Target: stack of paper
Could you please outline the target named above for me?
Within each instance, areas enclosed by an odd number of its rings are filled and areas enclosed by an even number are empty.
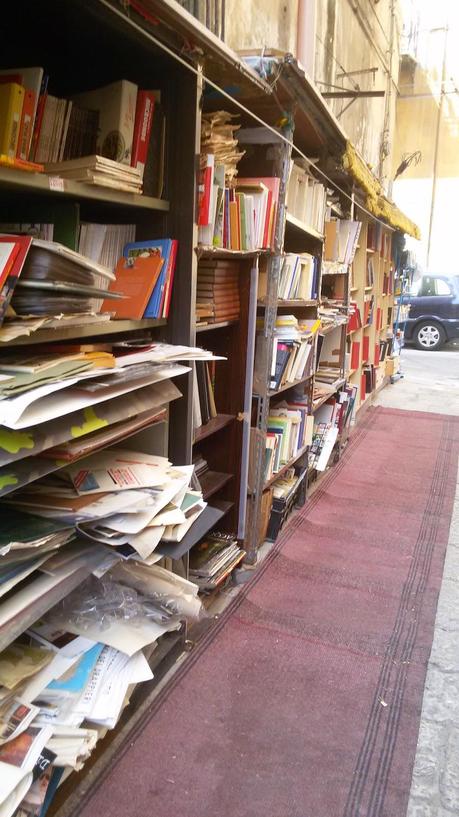
[[[206,507],[201,492],[189,488],[194,466],[174,467],[166,458],[123,449],[108,449],[86,458],[36,482],[33,487],[18,490],[8,496],[5,501],[20,509],[66,525],[74,525],[82,536],[116,549],[126,558],[137,554],[144,559],[148,559],[161,541],[180,542]]]
[[[127,164],[115,161],[100,155],[92,155],[74,159],[70,159],[52,163],[46,163],[45,172],[50,175],[94,185],[109,187],[136,193],[142,193],[142,175],[138,169]]]
[[[115,292],[106,293],[109,282],[114,280],[114,275],[111,270],[60,244],[55,242],[33,238],[28,249],[21,274],[17,281],[11,303],[16,315],[47,315],[72,314],[91,311],[92,301],[95,297],[109,297],[115,301],[123,296]]]
[[[225,580],[244,557],[245,551],[238,546],[237,541],[228,535],[216,533],[207,537],[194,548],[190,554],[190,576],[196,583],[201,591],[212,591]]]
[[[203,115],[201,125],[201,159],[202,167],[205,167],[207,154],[213,154],[215,165],[224,165],[227,182],[231,181],[237,173],[237,166],[245,151],[240,150],[235,134],[240,127],[238,123],[233,124],[232,120],[239,119],[238,115],[233,115],[225,111],[220,111]]]

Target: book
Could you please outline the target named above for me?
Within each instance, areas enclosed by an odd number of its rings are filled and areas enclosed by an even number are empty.
[[[11,82],[16,82],[24,87],[26,93],[29,92],[33,95],[33,107],[31,119],[31,140],[35,122],[36,116],[42,85],[44,72],[42,67],[25,67],[19,68],[4,69],[0,70],[0,82],[7,82],[9,77]],[[19,158],[30,159],[30,150],[31,144],[29,144],[26,156],[19,156]]]
[[[0,84],[0,154],[4,154],[8,157],[14,159],[16,156],[18,145],[22,111],[25,93],[23,86],[14,82]]]
[[[78,107],[99,111],[99,129],[96,153],[117,162],[127,165],[131,164],[134,130],[137,94],[137,85],[124,79],[102,87],[76,95],[72,98]]]
[[[17,151],[17,158],[27,162],[29,154],[32,137],[34,114],[36,108],[35,95],[33,91],[25,89],[21,120],[19,131]]]
[[[146,163],[152,128],[155,102],[155,91],[139,90],[137,96],[132,146],[131,165],[137,168],[143,178]]]
[[[0,244],[4,243],[9,246],[13,243],[17,246],[14,251],[14,258],[12,264],[8,266],[8,273],[1,286],[0,293],[0,326],[2,325],[19,279],[31,245],[33,240],[31,236],[0,236]]]
[[[175,267],[177,244],[176,240],[167,238],[140,242],[130,242],[124,247],[123,254],[125,258],[142,257],[148,257],[148,255],[158,255],[163,258],[164,262],[162,266],[160,275],[146,308],[144,317],[157,318],[162,317],[165,310],[165,306],[166,290],[168,283],[173,276]],[[170,293],[168,297],[170,303]]]
[[[117,302],[115,307],[112,300],[104,300],[101,307],[101,312],[115,312],[116,318],[122,318],[139,320],[143,317],[163,265],[163,259],[157,255],[150,255],[149,257],[121,258],[117,265],[115,273],[116,281],[111,282],[109,289],[126,295],[124,300]]]

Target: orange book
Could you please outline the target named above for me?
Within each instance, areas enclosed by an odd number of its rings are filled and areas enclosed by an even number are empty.
[[[161,256],[152,255],[148,257],[121,258],[118,262],[115,272],[116,280],[110,282],[109,291],[120,292],[126,296],[122,301],[104,300],[100,312],[115,312],[115,317],[121,319],[129,319],[140,320],[143,316],[151,295],[158,279],[164,260]]]
[[[17,158],[25,161],[28,160],[32,137],[34,117],[35,107],[35,93],[31,90],[25,90],[19,134],[17,153]]]

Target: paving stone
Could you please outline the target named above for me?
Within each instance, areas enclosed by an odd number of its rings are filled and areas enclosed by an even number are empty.
[[[455,672],[459,673],[459,647],[458,638],[450,631],[438,628],[436,630],[430,660],[431,664],[434,664],[446,672]]]
[[[449,725],[445,723],[425,721],[423,712],[423,719],[420,726],[416,756],[413,772],[411,792],[411,798],[423,801],[439,801],[439,787],[441,771],[444,766],[445,747],[448,741]]]
[[[457,814],[443,808],[436,803],[429,801],[419,801],[410,799],[406,817],[456,817]]]
[[[445,577],[442,583],[442,587],[438,605],[435,627],[450,631],[459,631],[459,580],[449,578]]]
[[[440,775],[440,791],[441,805],[451,811],[455,814],[459,814],[459,728],[455,727],[449,731],[448,740],[446,750],[445,768]]]
[[[454,580],[459,581],[459,547],[448,547],[445,560],[443,576]]]
[[[437,667],[432,665],[429,670],[426,680],[422,714],[422,718],[437,723],[442,723],[459,724],[459,675],[455,673],[446,673]]]

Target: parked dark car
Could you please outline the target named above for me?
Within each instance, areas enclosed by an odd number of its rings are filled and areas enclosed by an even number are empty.
[[[411,293],[402,295],[402,303],[410,305],[409,313],[404,323],[400,327],[404,332],[405,341],[413,341],[419,350],[434,351],[440,349],[446,341],[459,338],[459,275],[454,276],[433,274],[424,276],[412,286]]]

